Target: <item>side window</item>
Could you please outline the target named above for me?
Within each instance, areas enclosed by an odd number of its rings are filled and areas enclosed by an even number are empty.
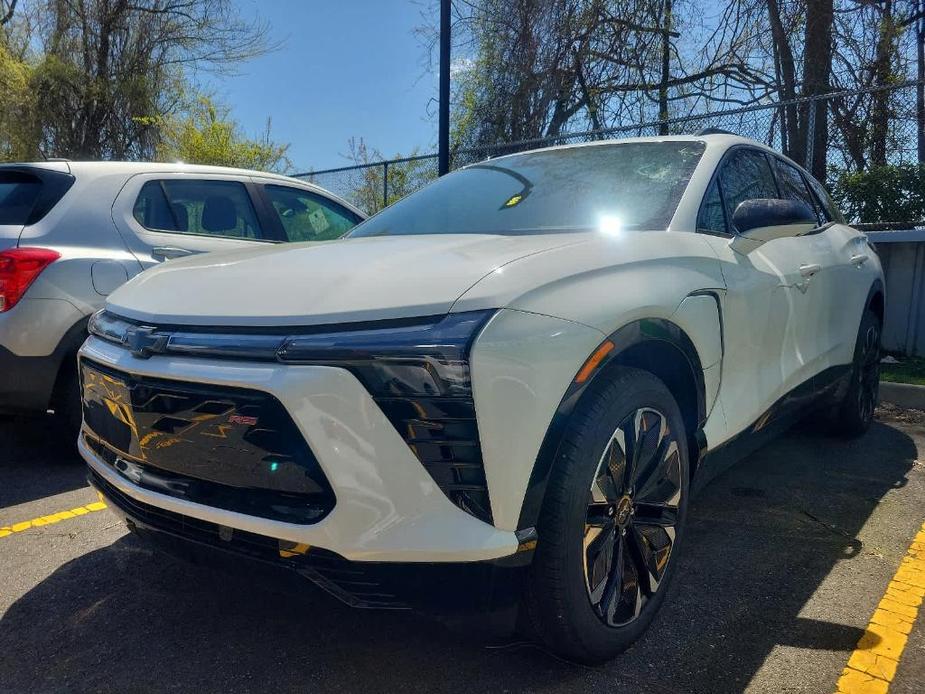
[[[821,225],[827,222],[821,208],[810,191],[800,171],[793,166],[774,156],[775,169],[782,199],[796,200],[803,202],[815,212],[818,224]]]
[[[285,231],[290,242],[331,240],[339,238],[356,225],[360,220],[353,212],[322,196],[316,195],[303,189],[278,185],[265,185],[264,189]]]
[[[840,223],[845,223],[844,217],[836,207],[830,196],[820,183],[813,177],[807,175],[806,179],[823,209],[823,213],[826,217],[825,221],[836,221]]]
[[[741,202],[751,199],[772,198],[779,198],[777,186],[767,158],[762,152],[749,149],[740,149],[733,152],[723,165],[720,174],[720,180],[727,218],[731,222],[734,211]]]
[[[705,232],[728,233],[728,228],[722,198],[720,192],[718,178],[714,178],[707,191],[698,214],[697,223],[697,230]]]
[[[165,179],[145,182],[135,204],[133,212],[135,219],[144,227],[151,230],[250,239],[261,239],[262,235],[252,203],[244,184],[234,181]]]

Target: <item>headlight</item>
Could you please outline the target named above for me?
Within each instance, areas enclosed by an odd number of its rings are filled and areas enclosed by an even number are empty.
[[[135,327],[133,324],[110,313],[104,310],[100,310],[91,315],[88,324],[88,330],[90,334],[112,342],[120,344],[126,344],[127,334],[130,328]]]
[[[468,352],[474,337],[492,315],[493,311],[477,311],[449,315],[432,323],[345,332],[311,334],[288,337],[276,355],[279,360],[287,363],[336,364],[354,372],[374,396],[422,395],[427,396],[471,396],[468,363]]]

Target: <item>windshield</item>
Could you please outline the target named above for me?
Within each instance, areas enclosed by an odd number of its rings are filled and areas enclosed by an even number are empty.
[[[396,235],[469,233],[516,235],[521,234],[568,232],[594,230],[665,229],[705,148],[703,142],[684,141],[622,143],[555,149],[521,154],[485,162],[451,173],[377,214],[351,231],[349,237]]]

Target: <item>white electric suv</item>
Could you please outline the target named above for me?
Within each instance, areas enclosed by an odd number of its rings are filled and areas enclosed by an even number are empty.
[[[0,414],[43,414],[51,408],[75,435],[80,422],[75,355],[86,336],[87,319],[114,289],[145,269],[168,259],[196,253],[282,242],[337,238],[365,217],[349,204],[304,181],[273,174],[231,168],[173,163],[55,161],[0,165],[0,375]]]
[[[250,557],[295,570],[353,606],[515,612],[551,650],[590,663],[612,657],[641,634],[666,595],[692,489],[812,408],[823,409],[836,430],[858,436],[869,426],[878,395],[879,334],[885,303],[880,261],[865,237],[847,225],[821,186],[800,167],[755,141],[717,134],[613,141],[532,151],[483,162],[449,174],[356,227],[342,240],[236,251],[180,260],[145,273],[114,292],[90,324],[91,335],[80,351],[84,422],[79,444],[94,485],[135,531],[174,549],[195,547],[196,556]]]

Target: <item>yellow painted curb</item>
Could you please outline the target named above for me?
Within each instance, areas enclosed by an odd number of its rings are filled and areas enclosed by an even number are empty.
[[[836,694],[885,694],[895,676],[899,661],[925,595],[925,523],[913,539],[908,550],[849,660],[837,684]]]

